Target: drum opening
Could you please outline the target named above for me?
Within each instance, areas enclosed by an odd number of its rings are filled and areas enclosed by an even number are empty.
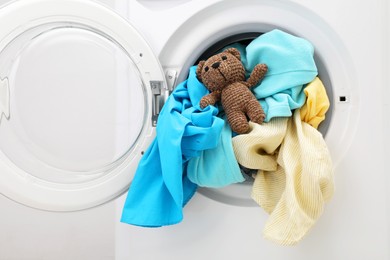
[[[215,200],[232,205],[245,207],[250,206],[258,206],[250,197],[250,191],[254,180],[252,176],[258,170],[248,169],[241,166],[241,170],[246,180],[244,182],[217,189],[213,188],[205,188],[203,187],[199,188],[199,192],[203,195],[212,199]],[[197,65],[201,60],[205,60],[209,57],[219,52],[228,46],[238,43],[246,46],[253,40],[263,34],[263,32],[255,32],[245,32],[228,36],[207,46],[204,52],[199,55],[192,64]],[[314,54],[314,58],[318,71],[318,76],[324,84],[330,102],[330,106],[326,114],[325,120],[319,125],[318,129],[322,134],[325,137],[330,126],[332,115],[332,107],[333,93],[330,75],[321,55],[315,51]],[[336,99],[341,102],[347,102],[347,97],[343,96]]]

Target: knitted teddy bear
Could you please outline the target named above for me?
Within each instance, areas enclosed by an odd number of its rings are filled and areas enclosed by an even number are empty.
[[[263,79],[268,69],[265,64],[259,64],[255,66],[249,78],[245,82],[245,70],[241,61],[240,52],[235,48],[230,48],[220,53],[212,56],[205,61],[200,61],[196,71],[197,78],[203,83],[211,93],[203,97],[200,101],[200,107],[204,108],[209,105],[214,105],[217,101],[221,100],[222,105],[227,116],[227,119],[233,131],[239,134],[247,133],[249,130],[249,125],[247,117],[253,122],[261,124],[265,118],[265,114],[259,102],[249,89],[254,86]]]

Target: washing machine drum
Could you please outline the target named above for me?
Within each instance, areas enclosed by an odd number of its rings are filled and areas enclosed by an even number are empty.
[[[0,193],[16,201],[31,207],[48,210],[61,211],[78,210],[95,206],[111,199],[126,191],[133,177],[138,161],[153,137],[153,121],[156,117],[156,97],[166,88],[161,66],[144,40],[128,22],[106,8],[88,1],[74,0],[22,0],[7,5],[0,10],[0,70]]]

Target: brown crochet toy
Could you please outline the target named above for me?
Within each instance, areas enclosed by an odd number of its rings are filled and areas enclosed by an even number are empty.
[[[197,68],[196,74],[198,78],[206,87],[211,92],[200,100],[200,107],[204,108],[209,105],[214,105],[217,101],[221,100],[222,105],[227,116],[227,119],[233,131],[239,134],[246,133],[250,130],[247,117],[253,122],[261,124],[265,118],[265,114],[259,102],[252,93],[249,88],[253,87],[263,79],[268,69],[265,64],[259,64],[255,66],[249,78],[245,82],[245,70],[241,61],[240,52],[235,48],[230,48],[220,53],[215,55],[204,61],[200,61]]]

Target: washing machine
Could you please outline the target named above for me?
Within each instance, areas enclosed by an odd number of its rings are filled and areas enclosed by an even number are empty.
[[[388,110],[389,40],[389,3],[384,0],[367,1],[249,0],[180,0],[176,1],[130,0],[101,1],[79,0],[20,0],[3,2],[0,11],[0,226],[0,259],[233,259],[390,259],[390,179],[385,168],[390,146]],[[302,241],[293,246],[282,246],[264,238],[262,232],[268,216],[250,197],[251,181],[220,188],[200,188],[184,209],[183,221],[175,225],[158,228],[144,228],[121,223],[121,216],[127,193],[139,161],[155,137],[155,129],[162,106],[175,87],[187,78],[189,69],[201,59],[230,44],[250,40],[275,28],[310,41],[315,49],[314,58],[321,78],[327,90],[331,105],[326,118],[320,128],[330,152],[334,166],[336,191],[320,219]]]

